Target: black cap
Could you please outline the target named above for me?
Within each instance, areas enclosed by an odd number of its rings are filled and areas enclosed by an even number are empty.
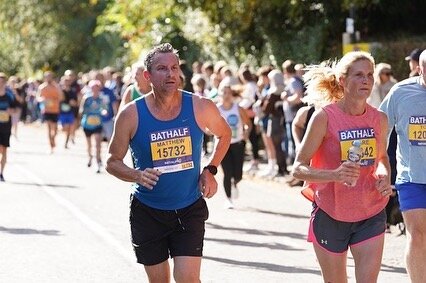
[[[417,61],[419,61],[420,54],[423,52],[423,49],[417,49],[419,48],[415,49],[406,57],[405,58],[406,61],[412,60]]]

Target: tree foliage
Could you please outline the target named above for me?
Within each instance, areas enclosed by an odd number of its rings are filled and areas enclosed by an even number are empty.
[[[161,42],[170,42],[181,51],[181,57],[190,62],[197,60],[225,60],[236,65],[245,62],[254,65],[272,63],[278,66],[286,59],[290,58],[300,62],[315,63],[324,59],[341,56],[341,36],[345,29],[345,20],[351,13],[355,19],[355,28],[360,31],[364,41],[396,41],[400,38],[425,35],[425,18],[422,13],[426,7],[426,1],[420,0],[401,1],[397,0],[273,0],[267,1],[257,0],[89,0],[16,0],[0,2],[0,70],[10,73],[20,72],[28,75],[37,70],[48,68],[61,71],[67,68],[82,70],[112,65],[120,68],[137,60],[152,46]],[[380,52],[381,56],[390,52]]]
[[[56,71],[62,71],[68,68],[87,69],[94,66],[104,58],[118,56],[115,51],[116,41],[109,45],[108,40],[117,41],[104,34],[96,37],[92,34],[97,25],[97,18],[106,7],[107,1],[61,0],[17,0],[15,1],[0,1],[0,37],[4,40],[0,41],[0,69],[9,73],[22,73],[30,76],[35,70],[50,69]],[[114,48],[107,49],[113,44]]]

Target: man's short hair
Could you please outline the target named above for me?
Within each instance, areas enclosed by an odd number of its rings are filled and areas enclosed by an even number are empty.
[[[163,44],[156,46],[148,52],[148,53],[145,58],[144,63],[147,71],[150,72],[152,68],[153,58],[156,54],[165,53],[174,53],[177,58],[178,62],[180,61],[179,58],[178,50],[174,49],[172,45],[169,43],[163,43]]]

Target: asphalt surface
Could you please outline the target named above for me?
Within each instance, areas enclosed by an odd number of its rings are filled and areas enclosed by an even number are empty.
[[[143,267],[136,264],[131,246],[128,221],[130,184],[121,181],[103,172],[96,175],[96,168],[87,166],[86,148],[83,133],[79,131],[76,138],[76,144],[65,150],[63,144],[64,138],[61,132],[57,138],[58,148],[54,154],[50,154],[47,142],[47,132],[44,125],[20,125],[18,139],[12,137],[7,166],[4,173],[6,183],[0,183],[0,282],[148,282]],[[290,188],[284,183],[285,179],[267,180],[247,174],[239,186],[239,197],[234,202],[234,209],[225,209],[225,195],[221,186],[217,195],[207,201],[210,214],[206,227],[204,254],[201,273],[202,282],[323,282],[311,244],[306,241],[311,204],[300,195],[300,188]],[[409,282],[404,266],[403,257],[406,236],[400,236],[396,227],[392,227],[392,233],[386,234],[384,256],[378,282],[394,283]],[[349,253],[348,268],[349,282],[355,282],[353,260]],[[221,183],[220,172],[216,179]],[[103,155],[107,152],[104,142]]]

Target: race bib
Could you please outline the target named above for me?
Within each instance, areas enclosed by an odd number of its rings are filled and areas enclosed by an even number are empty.
[[[344,162],[349,160],[349,148],[351,147],[354,140],[360,140],[361,144],[362,153],[362,157],[360,163],[361,166],[366,166],[373,165],[377,156],[377,150],[375,134],[373,128],[364,128],[360,129],[348,130],[343,131],[339,131],[340,146],[341,152],[341,161]]]
[[[192,158],[192,145],[189,127],[183,127],[150,133],[150,142],[151,152],[154,168],[159,170],[164,173],[166,173],[182,171],[194,168],[194,164]]]
[[[408,130],[408,138],[411,145],[418,146],[426,146],[426,116],[412,116],[409,121]]]
[[[97,115],[88,115],[87,120],[87,125],[92,126],[100,126],[101,124],[101,120],[99,116]]]
[[[71,110],[71,106],[69,104],[63,103],[61,105],[61,111],[64,112],[69,112]]]
[[[5,123],[9,121],[10,116],[8,112],[4,110],[0,111],[0,123]]]
[[[227,117],[227,122],[231,129],[232,137],[234,139],[238,137],[238,127],[239,119],[237,115],[232,114]]]

